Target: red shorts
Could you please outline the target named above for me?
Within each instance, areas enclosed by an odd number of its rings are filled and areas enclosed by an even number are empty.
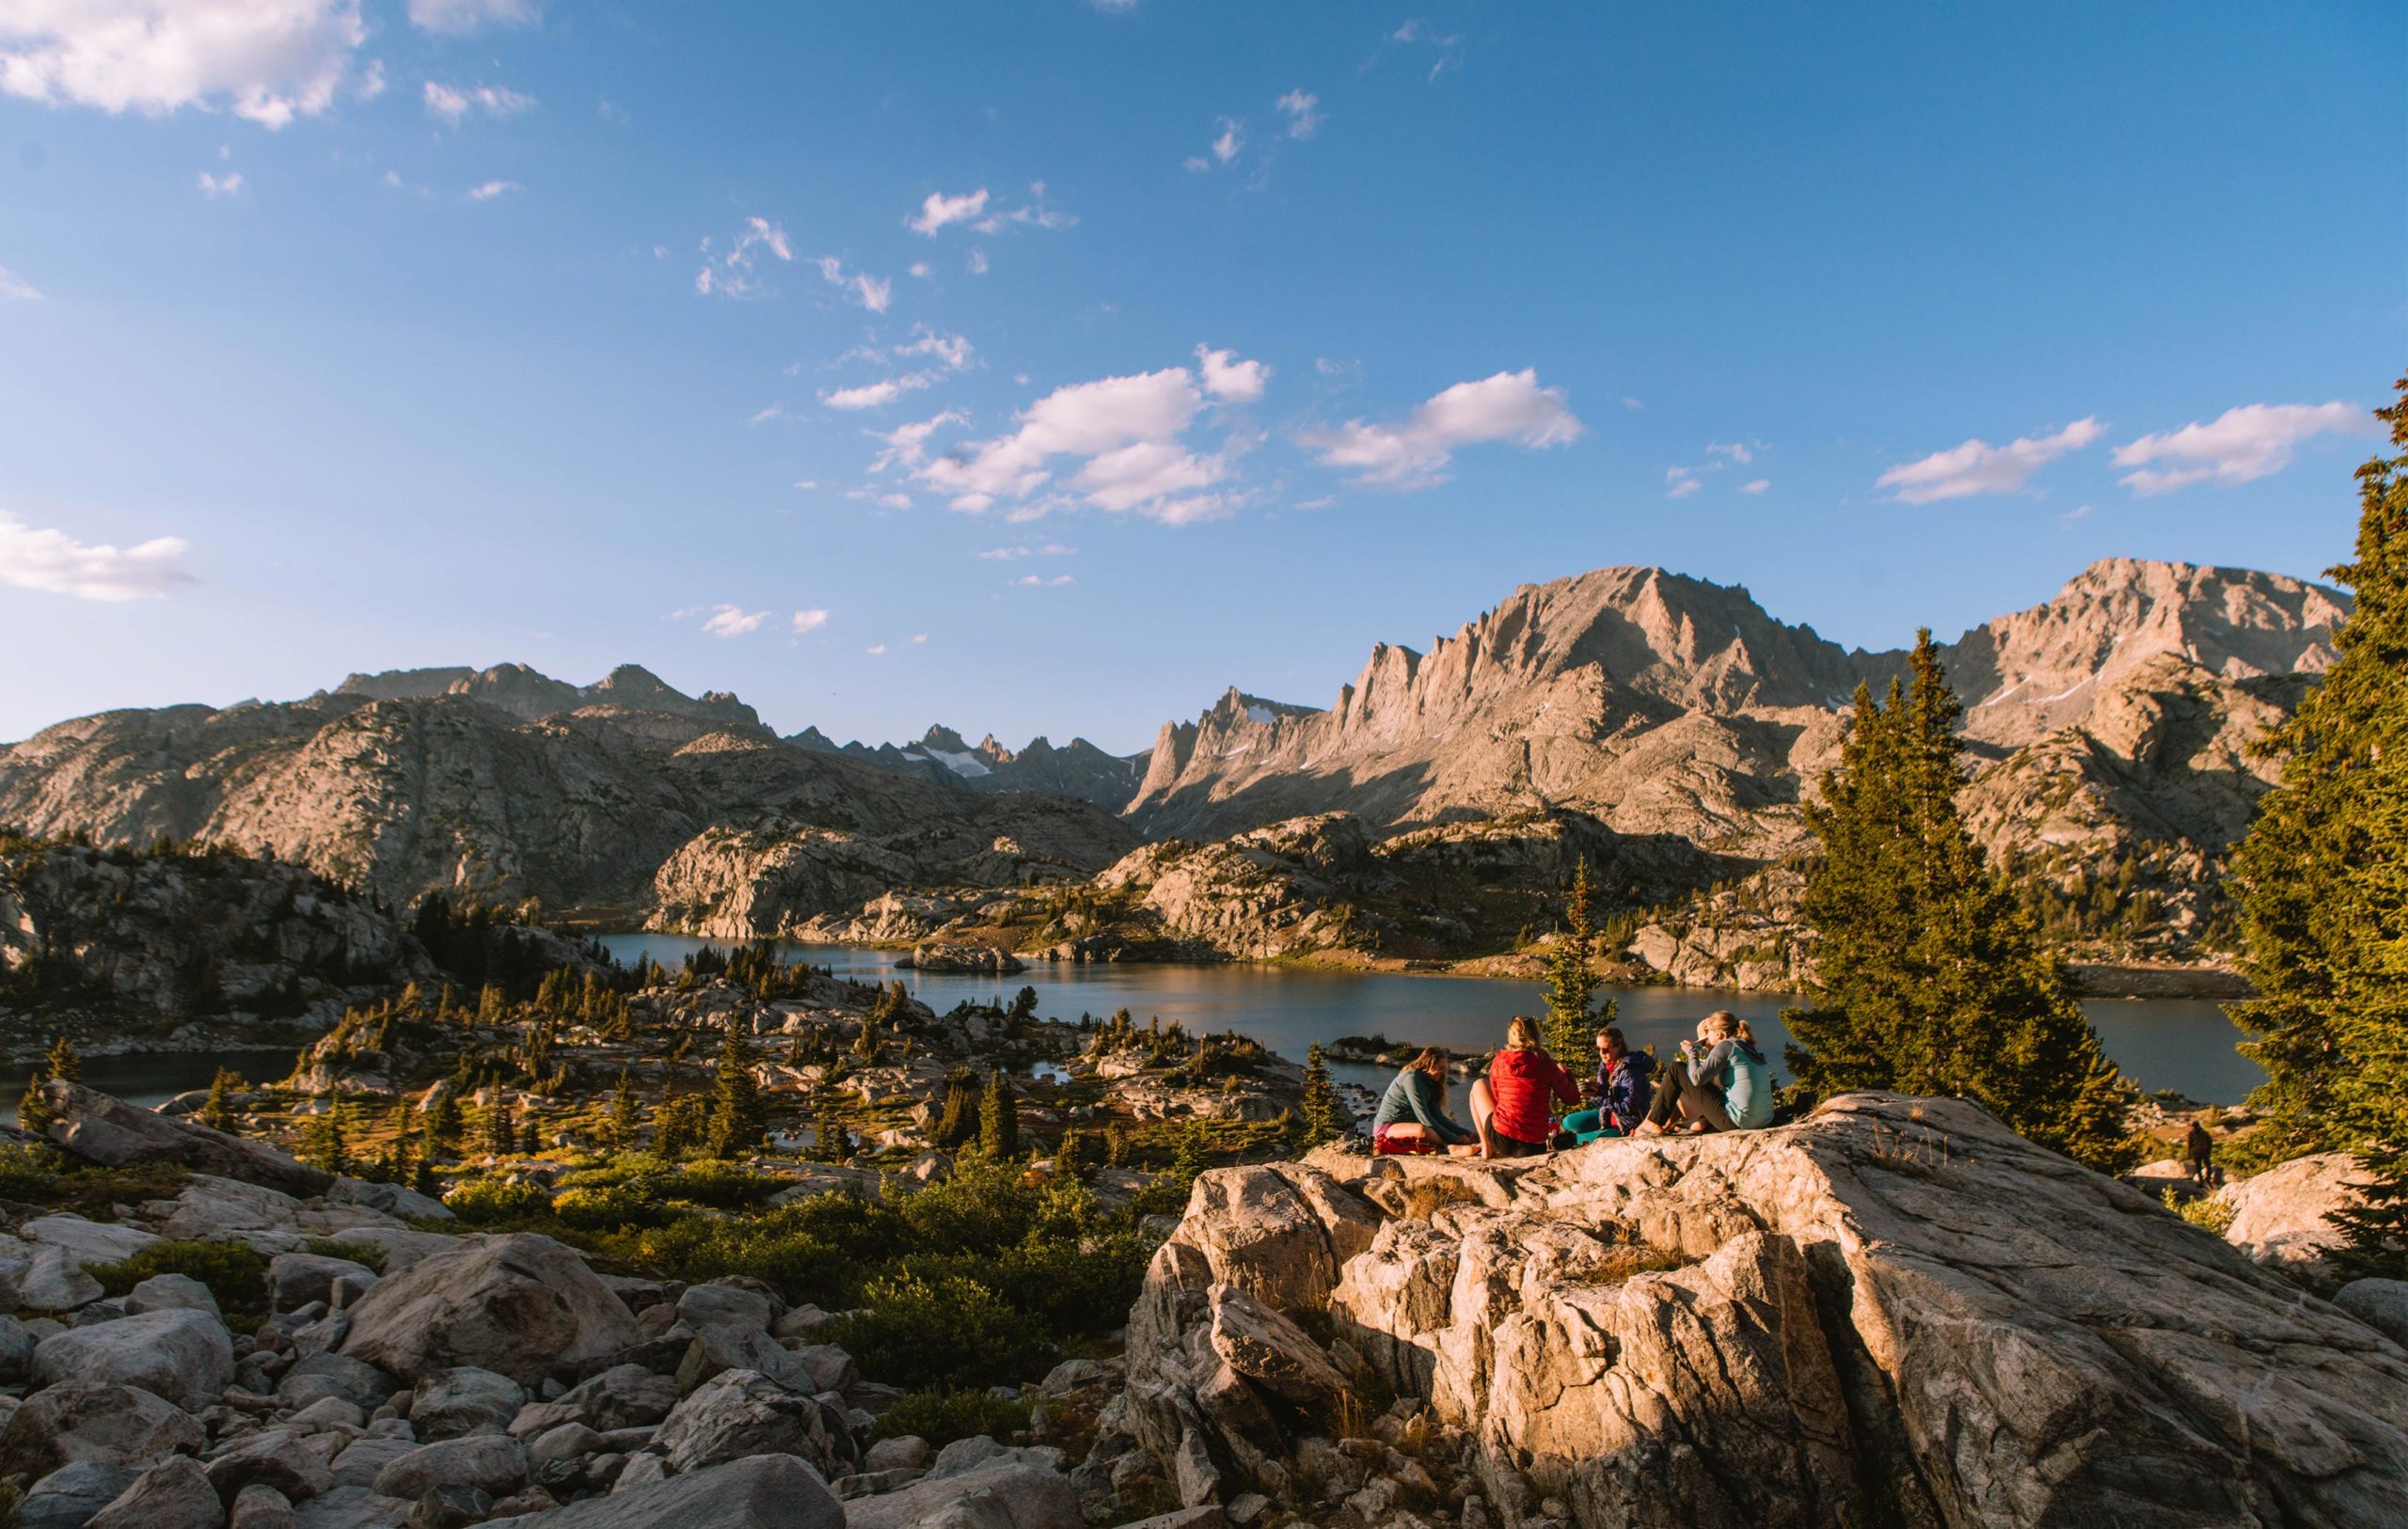
[[[1429,1138],[1399,1138],[1392,1135],[1395,1123],[1375,1127],[1373,1142],[1373,1155],[1434,1155],[1439,1149],[1439,1143]]]

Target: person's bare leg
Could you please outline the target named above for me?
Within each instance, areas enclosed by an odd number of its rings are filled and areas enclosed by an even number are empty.
[[[1402,1122],[1390,1125],[1387,1128],[1387,1134],[1391,1140],[1409,1143],[1436,1143],[1435,1133],[1418,1122]]]
[[[1473,1124],[1479,1137],[1479,1156],[1485,1159],[1496,1157],[1492,1119],[1494,1099],[1484,1078],[1473,1081],[1468,1096]]]

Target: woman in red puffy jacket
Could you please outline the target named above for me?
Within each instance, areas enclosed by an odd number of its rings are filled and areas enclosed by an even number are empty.
[[[1507,1046],[1494,1056],[1486,1077],[1473,1085],[1470,1106],[1485,1159],[1544,1155],[1560,1110],[1578,1107],[1583,1102],[1574,1079],[1542,1048],[1536,1020],[1517,1015],[1509,1023]]]

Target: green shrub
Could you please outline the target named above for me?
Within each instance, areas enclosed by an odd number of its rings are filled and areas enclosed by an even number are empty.
[[[904,1274],[872,1281],[863,1291],[865,1308],[838,1319],[832,1336],[860,1363],[863,1372],[911,1387],[966,1390],[1000,1383],[1015,1383],[1039,1377],[1058,1356],[1058,1348],[1034,1314],[1010,1305],[986,1286],[958,1274],[933,1282]]]
[[[388,1251],[378,1244],[326,1237],[310,1238],[305,1245],[306,1251],[315,1255],[341,1259],[361,1265],[381,1276],[388,1269]]]
[[[461,1221],[483,1225],[548,1219],[551,1208],[551,1195],[532,1183],[515,1183],[498,1176],[460,1181],[444,1197],[444,1203]]]
[[[267,1257],[240,1242],[194,1240],[155,1242],[124,1260],[90,1267],[89,1271],[109,1297],[122,1297],[146,1279],[164,1274],[185,1274],[208,1287],[230,1325],[254,1324],[268,1316]]]
[[[55,1149],[38,1143],[0,1143],[0,1199],[33,1201],[44,1200],[55,1192],[63,1162]]]
[[[786,1181],[774,1175],[756,1173],[725,1159],[707,1159],[689,1162],[662,1186],[663,1192],[671,1199],[688,1200],[712,1208],[732,1209],[759,1205],[786,1185]]]
[[[1030,1409],[1025,1401],[999,1398],[982,1391],[917,1391],[899,1399],[878,1418],[869,1437],[871,1442],[895,1437],[918,1436],[938,1450],[961,1439],[984,1435],[1008,1444],[1013,1434],[1028,1427]]]
[[[594,1231],[661,1226],[677,1216],[652,1190],[652,1181],[640,1180],[563,1190],[550,1202],[553,1214],[569,1226]]]

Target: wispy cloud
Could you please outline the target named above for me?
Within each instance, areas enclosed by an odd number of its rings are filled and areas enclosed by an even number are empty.
[[[469,189],[466,195],[470,200],[482,202],[492,200],[506,195],[522,192],[526,189],[518,181],[495,180],[483,182]]]
[[[1192,155],[1184,161],[1185,167],[1192,171],[1208,171],[1218,166],[1226,166],[1235,160],[1243,150],[1246,140],[1244,122],[1238,118],[1220,117],[1215,121],[1215,134],[1209,146],[1209,155]]]
[[[874,277],[858,271],[848,273],[837,256],[820,256],[817,263],[824,279],[831,284],[845,289],[850,297],[871,312],[885,313],[890,306],[892,292],[890,280]]]
[[[974,556],[982,560],[1009,561],[1036,558],[1075,555],[1077,549],[1057,544],[1048,544],[1038,546],[1019,545],[1000,547],[979,552]]]
[[[831,618],[830,612],[822,607],[793,611],[790,625],[791,632],[798,635],[810,633],[826,626]]]
[[[1320,109],[1319,97],[1300,89],[1292,89],[1277,99],[1275,106],[1288,119],[1287,136],[1296,139],[1307,139],[1313,136],[1325,119],[1325,115]]]
[[[246,183],[245,177],[239,172],[229,172],[220,176],[202,170],[198,177],[198,186],[203,196],[211,199],[236,195],[242,191]]]
[[[114,603],[163,596],[195,581],[182,565],[188,544],[177,537],[158,537],[122,550],[111,544],[85,544],[58,529],[31,528],[11,513],[0,512],[0,583],[94,601]]]
[[[423,84],[422,96],[426,113],[456,126],[473,111],[481,110],[490,117],[506,118],[522,113],[538,104],[533,97],[501,87],[480,86],[462,89],[429,79]]]
[[[521,26],[531,24],[541,16],[537,0],[408,0],[407,13],[411,24],[426,31],[448,35],[467,35],[489,24]]]
[[[2171,433],[2145,435],[2115,450],[2113,465],[2136,469],[2119,480],[2141,497],[2150,497],[2206,481],[2228,487],[2268,476],[2288,466],[2298,445],[2321,433],[2366,433],[2373,428],[2370,416],[2349,403],[2334,402],[2321,404],[2254,404],[2229,409],[2210,423],[2194,422]]]
[[[1757,479],[1742,484],[1737,489],[1738,493],[1753,496],[1762,495],[1771,487],[1769,479]]]
[[[1994,446],[1978,438],[1888,470],[1876,481],[1876,488],[1894,488],[1896,499],[1913,505],[1987,494],[2021,493],[2033,473],[2045,464],[2092,444],[2105,428],[2095,418],[2085,417],[2051,434],[2018,438],[2004,446]]]
[[[1049,578],[1032,573],[1010,581],[1016,587],[1048,588],[1067,586],[1076,583],[1074,576],[1065,574]]]
[[[989,192],[982,187],[972,192],[949,197],[941,193],[929,193],[924,200],[920,213],[908,221],[908,227],[926,237],[934,237],[949,224],[973,222],[983,214],[989,199]]]
[[[1363,485],[1396,490],[1421,490],[1445,481],[1453,451],[1475,443],[1505,442],[1534,449],[1568,445],[1586,431],[1568,407],[1561,390],[1541,386],[1533,368],[1453,385],[1417,407],[1402,422],[1374,425],[1356,418],[1338,427],[1307,431],[1300,437],[1325,466],[1354,471]]]
[[[713,240],[705,237],[700,247],[705,260],[693,279],[696,294],[743,299],[764,295],[768,290],[758,262],[765,254],[783,263],[795,260],[791,244],[780,223],[756,215],[748,217],[724,252],[715,254]]]
[[[39,289],[16,276],[5,267],[0,267],[0,301],[41,301],[44,295]]]
[[[873,431],[865,433],[883,444],[884,448],[869,464],[868,470],[873,476],[894,468],[911,469],[926,460],[927,441],[938,430],[963,422],[964,417],[956,411],[946,411],[929,418],[898,426],[893,431],[882,433]]]
[[[711,607],[704,615],[701,629],[705,635],[723,639],[732,638],[756,632],[768,622],[771,613],[766,610],[747,611],[733,604],[721,604]]]

